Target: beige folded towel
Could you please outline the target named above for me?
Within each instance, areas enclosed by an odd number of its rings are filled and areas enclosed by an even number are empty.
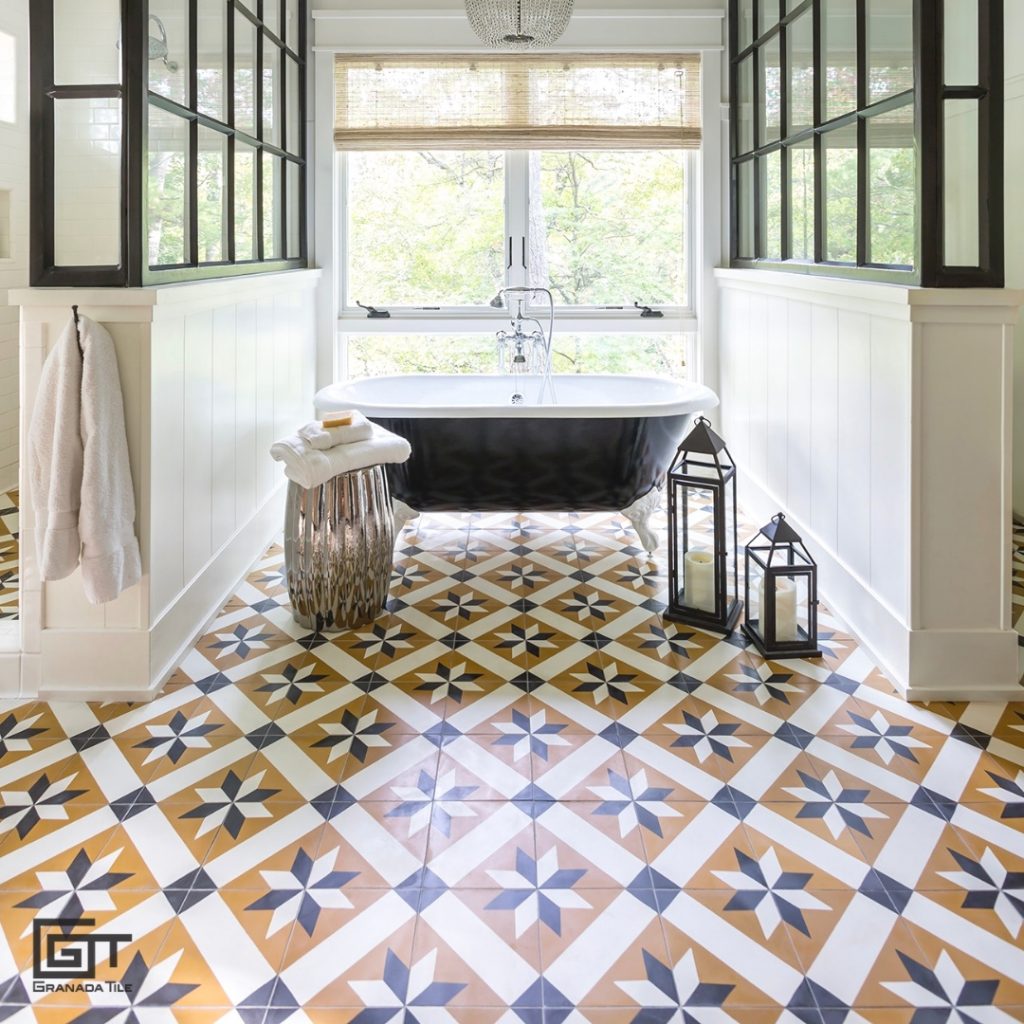
[[[327,450],[337,446],[370,440],[374,428],[361,412],[355,411],[350,424],[336,427],[324,427],[321,421],[314,421],[299,429],[298,434],[315,450]]]
[[[335,446],[326,450],[313,449],[305,439],[296,433],[272,445],[270,452],[274,459],[284,463],[286,476],[307,490],[316,487],[340,474],[380,464],[405,462],[412,452],[408,441],[376,425],[372,425],[372,435],[368,440]]]

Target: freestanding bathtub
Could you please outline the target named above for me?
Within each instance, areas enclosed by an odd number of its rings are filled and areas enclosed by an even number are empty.
[[[650,551],[657,545],[646,519],[658,507],[658,491],[692,414],[718,405],[717,395],[702,385],[656,378],[619,375],[555,375],[552,379],[557,402],[540,401],[541,379],[533,377],[518,385],[508,375],[404,375],[361,379],[326,387],[315,396],[317,416],[351,407],[411,442],[412,456],[407,463],[389,467],[389,482],[398,513],[402,502],[414,511],[623,510]],[[522,393],[523,404],[511,402],[517,386]]]

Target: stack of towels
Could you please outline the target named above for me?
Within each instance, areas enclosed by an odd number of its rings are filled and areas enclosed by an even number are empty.
[[[409,458],[411,451],[409,444],[405,439],[371,423],[359,411],[345,411],[332,414],[322,421],[309,423],[294,433],[271,446],[271,456],[284,464],[286,477],[302,487],[308,489],[322,485],[337,475],[386,463],[403,463]]]

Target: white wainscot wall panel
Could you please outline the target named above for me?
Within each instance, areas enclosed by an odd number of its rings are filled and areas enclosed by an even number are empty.
[[[281,524],[284,477],[268,453],[273,440],[308,419],[312,408],[316,346],[314,290],[320,275],[316,270],[147,289],[24,290],[12,297],[22,305],[22,344],[28,356],[23,384],[28,417],[37,386],[42,356],[66,321],[72,301],[111,331],[117,347],[137,508],[137,528],[143,555],[143,581],[108,605],[94,607],[85,601],[78,575],[57,583],[39,584],[31,544],[31,509],[24,511],[25,577],[26,692],[83,697],[143,697],[153,694]]]
[[[781,509],[793,518],[819,562],[823,594],[874,651],[896,682],[913,698],[1018,695],[1015,639],[1009,627],[1009,554],[1010,346],[1019,295],[996,291],[964,291],[958,295],[774,273],[720,270],[722,419],[727,442],[740,467],[741,494],[750,512],[762,519]]]

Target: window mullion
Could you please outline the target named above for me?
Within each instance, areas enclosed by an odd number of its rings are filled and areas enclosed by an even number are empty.
[[[528,225],[529,217],[529,152],[522,150],[511,150],[505,152],[506,204],[505,214],[506,236],[504,244],[506,263],[511,259],[511,266],[506,267],[505,282],[507,286],[522,286],[528,284],[528,272],[524,264],[524,254],[528,253],[529,235]]]

